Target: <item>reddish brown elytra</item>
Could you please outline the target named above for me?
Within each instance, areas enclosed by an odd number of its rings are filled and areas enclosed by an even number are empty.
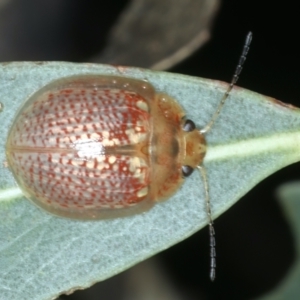
[[[169,198],[183,182],[182,169],[188,173],[202,162],[205,151],[204,136],[198,131],[188,127],[189,121],[183,120],[184,112],[178,103],[165,94],[156,94],[154,89],[149,83],[131,78],[110,76],[74,76],[55,81],[41,89],[28,100],[17,116],[10,131],[6,146],[8,163],[25,195],[35,203],[50,212],[63,217],[79,219],[94,219],[113,218],[135,214],[150,209],[156,202]],[[185,166],[189,166],[187,171]]]
[[[139,213],[149,209],[156,203],[168,198],[178,190],[185,178],[191,174],[196,167],[200,169],[204,180],[211,244],[211,280],[215,279],[215,240],[206,175],[202,164],[206,149],[204,134],[210,130],[233,86],[237,80],[249,48],[251,34],[249,32],[240,61],[231,83],[220,104],[208,125],[202,130],[197,130],[193,121],[184,118],[185,113],[179,104],[166,94],[158,94],[150,83],[127,77],[86,75],[72,76],[55,81],[45,86],[28,99],[17,115],[10,130],[6,144],[7,161],[19,186],[27,198],[50,213],[67,218],[87,220],[121,217]]]

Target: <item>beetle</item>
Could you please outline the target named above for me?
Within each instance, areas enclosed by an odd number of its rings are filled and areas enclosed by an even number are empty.
[[[175,100],[164,94],[157,94],[150,83],[130,78],[113,76],[83,75],[64,78],[49,84],[30,97],[18,114],[9,133],[6,146],[8,163],[25,195],[32,201],[46,210],[60,216],[76,219],[97,219],[112,218],[130,215],[147,210],[156,202],[170,197],[183,182],[183,176],[188,176],[195,167],[201,163],[205,153],[205,143],[203,135],[196,130],[193,121],[183,119],[184,111]]]
[[[151,83],[141,80],[118,76],[78,75],[55,80],[39,90],[28,99],[16,116],[7,138],[6,153],[8,164],[19,186],[27,198],[50,213],[63,217],[84,220],[114,218],[136,214],[148,210],[156,203],[167,199],[179,189],[185,178],[191,175],[194,169],[198,168],[201,172],[204,182],[211,245],[211,264],[210,279],[215,280],[215,236],[206,176],[202,163],[206,152],[205,133],[209,131],[220,112],[233,86],[237,81],[247,54],[252,36],[248,33],[241,57],[231,82],[210,122],[202,130],[198,130],[192,120],[185,118],[185,112],[176,100],[163,93],[157,93]]]

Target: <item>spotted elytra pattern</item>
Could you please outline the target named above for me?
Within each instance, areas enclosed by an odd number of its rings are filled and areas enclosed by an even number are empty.
[[[6,147],[8,163],[21,189],[28,198],[51,213],[69,218],[86,219],[111,218],[133,214],[147,210],[156,202],[168,199],[183,183],[182,166],[187,165],[194,168],[201,163],[205,152],[205,143],[203,135],[198,130],[186,131],[182,129],[185,123],[183,109],[171,98],[164,94],[158,94],[150,84],[144,81],[121,77],[107,76],[74,76],[50,83],[29,98],[16,117],[9,134]]]

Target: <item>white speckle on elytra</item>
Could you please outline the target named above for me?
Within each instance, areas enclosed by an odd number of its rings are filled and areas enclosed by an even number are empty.
[[[123,116],[121,112],[120,114],[119,111],[116,115],[117,119],[119,120],[123,120]]]
[[[114,145],[114,141],[106,138],[102,140],[102,145],[106,147],[109,146],[113,146]]]
[[[148,187],[144,187],[144,188],[138,191],[137,193],[137,197],[139,197],[139,198],[147,195],[148,191]]]
[[[84,140],[89,140],[89,136],[88,138],[87,134],[82,134],[80,138],[82,139],[80,140],[86,141]],[[81,132],[81,129],[80,130]]]
[[[120,140],[116,138],[114,138],[113,141],[115,145],[120,145]]]
[[[79,165],[79,161],[74,159],[71,159],[71,164],[74,166],[78,166]]]
[[[104,166],[105,167],[103,162],[102,162],[98,164],[97,169],[97,170],[101,170],[99,171],[103,170]]]
[[[98,141],[100,137],[101,136],[97,133],[93,133],[95,132],[91,133],[90,138],[95,141]]]
[[[107,139],[108,139],[110,135],[109,131],[102,131],[102,136]]]
[[[92,161],[87,161],[86,166],[88,167],[86,168],[93,169],[94,167],[94,162]]]
[[[147,113],[149,110],[149,108],[146,102],[140,100],[136,102],[136,106],[142,110],[146,111]]]
[[[42,168],[44,172],[45,171],[49,171],[50,170],[50,166],[46,164],[43,164]]]
[[[98,163],[102,163],[104,161],[105,157],[104,155],[101,155],[96,158]]]
[[[132,157],[130,158],[129,167],[129,171],[133,173],[135,173],[138,167],[139,169],[140,165],[140,159],[137,157]]]
[[[74,130],[73,126],[66,126],[66,131],[69,132],[73,132],[73,128]]]
[[[57,155],[54,154],[56,153],[52,153],[51,159],[51,163],[56,164],[60,163],[59,162],[59,156]]]
[[[62,163],[65,165],[68,163],[69,159],[70,158],[64,157],[62,159]]]
[[[116,157],[114,156],[110,156],[108,160],[109,163],[112,164],[116,161]]]
[[[127,129],[125,132],[128,137],[128,138],[131,143],[135,143],[138,142],[138,138],[136,134],[134,129]]]
[[[77,139],[76,136],[71,136],[69,137],[71,142],[74,143],[78,140]]]
[[[53,170],[55,174],[56,173],[59,174],[60,170],[60,168],[59,167],[55,167]]]

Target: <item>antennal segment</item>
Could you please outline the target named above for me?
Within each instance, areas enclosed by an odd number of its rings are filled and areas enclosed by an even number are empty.
[[[203,181],[204,185],[206,206],[206,211],[208,219],[209,230],[210,244],[210,277],[211,281],[214,281],[216,277],[216,242],[215,235],[214,224],[212,216],[210,199],[209,194],[209,189],[206,171],[204,166],[200,165],[196,168],[198,168],[201,174]],[[242,70],[250,45],[252,38],[252,32],[249,32],[246,38],[242,53],[235,71],[230,84],[227,90],[223,96],[221,100],[217,109],[213,115],[210,122],[199,132],[203,134],[209,131],[213,125],[215,121],[219,115],[221,110],[233,87],[236,83]]]
[[[210,264],[210,280],[214,282],[216,275],[216,250],[215,245],[216,247],[215,235],[215,231],[214,229],[210,203],[209,190],[206,171],[204,167],[202,166],[198,166],[198,168],[201,174],[203,181],[205,193],[206,207],[206,211],[208,218],[209,226],[210,246],[210,259],[211,257]]]
[[[242,53],[240,57],[239,62],[237,66],[231,81],[230,85],[229,85],[227,90],[221,100],[217,109],[211,119],[209,123],[201,130],[200,131],[201,133],[205,133],[209,131],[215,122],[215,121],[219,115],[221,110],[231,91],[233,87],[237,82],[239,78],[239,76],[241,72],[249,50],[252,39],[252,32],[249,32],[246,38]]]

